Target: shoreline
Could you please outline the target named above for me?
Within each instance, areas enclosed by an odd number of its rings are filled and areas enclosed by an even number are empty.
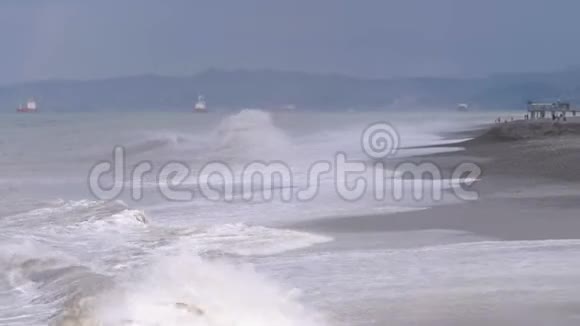
[[[523,240],[580,239],[580,200],[580,134],[553,135],[516,140],[507,140],[489,137],[499,129],[511,128],[513,124],[532,124],[526,121],[515,121],[499,126],[492,126],[486,130],[479,129],[460,133],[462,137],[469,133],[474,139],[453,146],[465,147],[464,151],[417,156],[405,159],[416,163],[432,161],[448,173],[461,162],[472,162],[481,166],[483,173],[481,179],[472,187],[480,194],[480,198],[474,201],[432,206],[428,209],[408,212],[318,219],[287,226],[288,228],[339,236],[345,233],[398,232],[436,230],[453,230],[467,232],[480,236],[509,241]],[[424,148],[443,147],[437,145]]]

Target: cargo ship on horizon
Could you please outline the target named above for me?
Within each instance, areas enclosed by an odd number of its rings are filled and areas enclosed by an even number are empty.
[[[199,94],[198,99],[194,106],[193,112],[196,113],[206,113],[207,111],[207,104],[203,95],[200,95]]]
[[[22,113],[33,113],[38,112],[38,107],[37,102],[33,99],[29,99],[25,105],[21,105],[19,106],[21,107],[17,108],[17,112]]]

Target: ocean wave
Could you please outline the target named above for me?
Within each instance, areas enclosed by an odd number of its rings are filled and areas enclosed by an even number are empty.
[[[230,325],[236,321],[238,325],[278,325],[319,325],[289,293],[249,269],[216,261],[217,257],[240,262],[242,256],[269,256],[303,248],[333,240],[327,237],[303,232],[242,224],[225,224],[206,226],[173,226],[161,220],[151,220],[141,211],[132,209],[122,201],[105,202],[88,200],[72,201],[57,200],[10,218],[10,225],[0,243],[0,289],[3,293],[0,301],[9,298],[16,303],[5,309],[0,307],[0,322],[10,320],[13,325],[85,325]],[[243,297],[246,293],[252,293],[251,300]],[[20,318],[17,322],[9,318]]]
[[[0,291],[2,295],[1,299],[9,304],[0,307],[0,324],[10,321],[10,325],[23,325],[23,326],[48,324],[49,320],[54,317],[66,302],[73,301],[75,297],[84,297],[98,292],[108,287],[112,287],[112,281],[106,276],[96,273],[75,258],[53,248],[48,248],[45,244],[29,240],[15,242],[4,242],[0,243]]]
[[[170,257],[163,257],[158,259],[136,276],[131,277],[121,286],[101,296],[81,299],[66,308],[56,324],[60,326],[127,325],[141,326],[156,325],[179,326],[184,325],[215,326],[227,326],[231,325],[248,326],[311,326],[324,325],[323,317],[305,308],[299,301],[300,290],[285,288],[266,278],[259,275],[249,266],[232,265],[219,261],[209,261],[196,257],[178,255]]]
[[[171,131],[166,132],[159,132],[148,134],[142,137],[143,139],[125,145],[124,147],[126,155],[132,155],[141,154],[165,148],[173,148],[175,149],[186,146],[188,144],[193,145],[197,139],[192,135],[182,133],[178,133]]]
[[[242,159],[278,159],[286,156],[287,152],[292,149],[292,144],[290,140],[281,129],[276,126],[273,121],[270,113],[264,111],[253,109],[245,109],[237,114],[224,118],[217,129],[214,138],[216,140],[213,147],[213,154],[223,158]]]
[[[332,237],[290,230],[250,225],[242,223],[233,223],[217,224],[209,226],[172,226],[149,218],[144,211],[129,208],[127,204],[122,201],[93,201],[89,200],[71,201],[58,200],[53,202],[47,207],[38,208],[28,212],[18,214],[3,221],[3,225],[18,228],[26,227],[33,235],[35,230],[45,235],[58,234],[58,239],[66,235],[69,242],[81,237],[95,244],[108,238],[117,244],[122,243],[124,238],[118,238],[118,232],[125,232],[129,236],[150,243],[173,243],[177,245],[184,245],[180,240],[187,241],[187,246],[201,252],[212,251],[241,256],[249,256],[272,255],[294,250],[306,248],[318,244],[332,241]],[[103,232],[102,237],[94,232]]]
[[[26,226],[32,229],[50,226],[51,228],[70,227],[81,225],[93,224],[104,225],[145,225],[149,222],[143,211],[129,209],[128,205],[122,201],[118,200],[114,201],[102,201],[86,200],[70,201],[58,200],[45,204],[43,207],[20,213],[5,218],[1,223],[5,226]]]
[[[32,283],[40,278],[34,276],[40,273],[51,270],[56,270],[79,265],[77,260],[61,252],[56,252],[48,249],[40,244],[36,244],[30,240],[22,242],[9,242],[5,241],[0,243],[0,267],[4,272],[3,276],[6,278],[7,283],[13,288],[26,293],[31,287]]]

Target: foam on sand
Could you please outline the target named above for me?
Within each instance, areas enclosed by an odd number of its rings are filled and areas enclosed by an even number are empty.
[[[228,224],[216,225],[203,229],[195,229],[190,232],[186,232],[182,241],[178,243],[178,247],[204,251],[218,251],[230,254],[245,256],[259,256],[279,254],[289,251],[306,248],[314,245],[332,241],[332,238],[320,235],[283,229],[278,229],[259,226],[250,226],[240,223],[236,224]]]

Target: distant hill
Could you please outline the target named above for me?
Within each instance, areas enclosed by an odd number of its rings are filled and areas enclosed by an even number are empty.
[[[580,103],[580,70],[549,73],[505,74],[473,79],[433,78],[364,79],[338,75],[327,75],[267,70],[252,71],[244,70],[229,71],[217,70],[209,70],[189,77],[176,77],[149,75],[83,81],[69,80],[41,81],[0,87],[0,111],[13,111],[17,105],[33,95],[45,111],[160,110],[176,111],[190,109],[198,94],[204,94],[211,108],[219,110],[236,109],[243,107],[278,108],[288,105],[294,105],[300,110],[343,110],[348,109],[371,110],[384,110],[403,107],[414,108],[444,108],[453,109],[459,103],[469,103],[471,107],[490,109],[521,109],[527,100],[567,100]]]

